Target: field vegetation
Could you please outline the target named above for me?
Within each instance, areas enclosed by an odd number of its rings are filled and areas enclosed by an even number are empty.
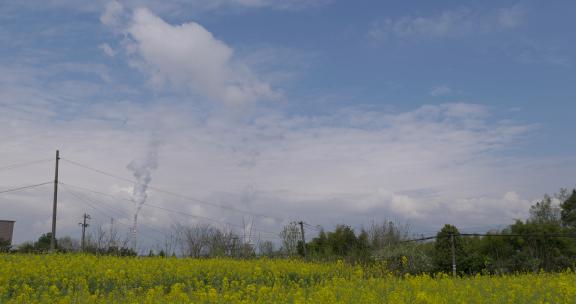
[[[70,238],[58,239],[56,253],[47,253],[52,235],[44,234],[36,241],[12,248],[8,242],[0,243],[0,303],[574,303],[576,290],[576,191],[561,190],[559,194],[544,197],[530,208],[530,218],[518,221],[504,229],[479,236],[460,233],[456,227],[446,224],[435,236],[422,241],[413,241],[408,228],[390,222],[372,223],[357,232],[349,226],[339,225],[331,232],[318,227],[319,233],[306,243],[301,241],[300,228],[294,223],[286,225],[280,234],[281,247],[276,250],[269,240],[253,244],[231,231],[224,231],[205,225],[180,226],[165,247],[139,256],[124,243],[103,234],[88,243],[82,254]],[[457,271],[452,274],[452,261],[457,263]]]
[[[353,266],[339,261],[325,263],[283,259],[256,259],[250,260],[143,257],[121,257],[61,254],[49,255],[1,254],[0,261],[0,303],[572,303],[576,297],[576,275],[570,271],[555,273],[538,273],[500,276],[481,275],[452,278],[444,274],[430,275],[408,275],[399,276],[386,271],[385,265]]]

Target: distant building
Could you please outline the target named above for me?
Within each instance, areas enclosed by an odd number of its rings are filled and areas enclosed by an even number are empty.
[[[8,241],[11,245],[13,233],[13,229],[15,221],[5,220],[0,220],[0,239],[6,241]]]

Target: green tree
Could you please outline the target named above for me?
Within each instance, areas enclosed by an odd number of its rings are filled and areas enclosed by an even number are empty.
[[[576,189],[574,189],[571,194],[561,205],[561,217],[562,223],[565,227],[573,229],[576,228]]]
[[[562,234],[563,230],[559,222],[554,221],[550,222],[518,221],[508,229],[504,230],[504,234],[510,234],[521,235],[507,238],[514,250],[514,254],[509,257],[509,266],[511,270],[520,271],[538,271],[542,269],[549,271],[563,270],[572,264],[571,260],[575,257],[576,252],[573,240],[568,238],[551,237],[550,234]]]
[[[341,256],[347,256],[355,250],[357,246],[357,239],[353,229],[349,226],[345,225],[337,225],[335,230],[327,234],[327,241],[330,247],[332,253]]]
[[[326,233],[323,229],[320,231],[319,235],[306,245],[307,250],[311,257],[323,259],[339,258],[344,257],[351,261],[356,261],[363,262],[368,260],[371,256],[369,234],[363,229],[357,237],[352,227],[345,225],[337,225],[334,231]],[[301,243],[298,250],[301,250]]]
[[[50,248],[52,236],[52,234],[51,232],[47,232],[49,233],[42,234],[39,238],[34,244],[34,249],[38,251],[48,251]]]
[[[9,241],[5,240],[0,238],[0,252],[10,252],[12,247]]]
[[[327,257],[331,255],[331,250],[329,246],[326,232],[322,228],[317,237],[313,238],[312,241],[307,244],[307,248],[309,253],[312,257],[318,258],[322,258]]]
[[[452,241],[453,239],[456,255],[456,262],[458,263],[461,261],[464,254],[464,249],[462,239],[458,230],[455,226],[446,224],[437,234],[434,255],[434,261],[437,271],[449,273],[452,271]]]
[[[511,242],[510,238],[499,236],[500,231],[497,231],[489,233],[489,235],[482,238],[480,252],[482,252],[484,261],[483,270],[496,274],[502,274],[510,271],[509,259],[516,253],[516,251]]]

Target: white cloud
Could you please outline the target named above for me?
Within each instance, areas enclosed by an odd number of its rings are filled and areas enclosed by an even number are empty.
[[[488,12],[478,11],[468,8],[444,11],[436,15],[428,16],[408,16],[395,19],[386,19],[383,21],[378,21],[374,23],[368,34],[370,38],[378,41],[392,39],[408,39],[408,40],[425,38],[432,39],[461,36],[481,33],[485,33],[514,28],[522,24],[525,14],[525,10],[520,6],[514,6],[512,7]]]
[[[115,1],[111,1],[106,4],[105,7],[104,11],[100,17],[100,20],[103,24],[111,27],[115,27],[120,26],[119,19],[120,19],[122,14],[123,14],[123,7],[119,2]]]
[[[136,66],[149,75],[151,82],[156,86],[163,86],[168,85],[175,88],[183,88],[198,92],[214,100],[235,105],[252,103],[258,100],[274,100],[280,97],[279,93],[275,92],[268,83],[262,81],[252,72],[250,68],[239,59],[235,57],[233,49],[217,38],[199,24],[192,22],[179,25],[170,25],[146,9],[138,9],[134,12],[131,22],[124,30],[131,40],[125,44],[126,51],[133,57]]]
[[[98,48],[102,50],[107,56],[114,57],[116,53],[109,44],[105,43],[103,43],[99,45]]]
[[[43,78],[41,71],[13,69],[0,83],[0,124],[3,146],[0,158],[14,162],[51,157],[58,147],[63,156],[118,175],[130,177],[125,165],[145,151],[150,132],[159,132],[165,141],[153,182],[155,186],[215,203],[281,217],[287,220],[303,217],[312,224],[320,224],[329,227],[336,222],[359,225],[369,219],[393,218],[414,221],[433,230],[447,221],[462,226],[509,223],[511,216],[528,208],[528,200],[519,198],[550,191],[549,185],[557,183],[570,174],[557,174],[535,187],[531,183],[540,176],[542,171],[523,165],[539,163],[533,160],[515,163],[499,156],[499,151],[517,143],[517,138],[530,130],[525,126],[493,121],[485,108],[472,104],[427,105],[406,112],[365,111],[357,109],[340,110],[330,114],[311,116],[289,116],[273,110],[260,111],[246,123],[199,113],[194,104],[178,101],[159,103],[104,102],[81,105],[82,111],[64,119],[57,118],[64,113],[77,111],[75,103],[52,103],[65,93],[55,89],[57,84],[46,90],[39,80]],[[50,229],[50,188],[0,198],[11,205],[5,216],[17,219],[17,241],[34,238]],[[94,221],[109,222],[106,214],[115,216],[118,221],[129,225],[134,206],[98,196],[90,196],[117,206],[123,215],[101,206],[99,212],[62,189],[61,235],[76,233],[76,223],[83,212],[93,213]],[[124,197],[130,184],[89,172],[63,162],[61,181]],[[241,224],[242,214],[202,205],[151,190],[150,203],[237,224]],[[1,185],[5,187],[49,180],[50,164],[1,173],[10,175],[10,183]],[[187,217],[174,216],[155,209],[144,208],[141,218],[144,232],[146,225],[166,229],[175,221],[190,221]],[[269,219],[256,219],[256,229],[279,231],[281,222]],[[248,186],[258,193],[246,201],[244,193]],[[512,188],[518,196],[509,194]]]
[[[523,23],[526,13],[526,8],[520,5],[515,5],[508,8],[503,8],[498,11],[498,22],[502,27],[513,28],[517,27]]]
[[[431,95],[436,97],[439,96],[450,95],[448,94],[452,93],[452,89],[449,86],[445,85],[440,85],[430,89],[432,90],[428,93]]]
[[[510,46],[503,51],[517,61],[524,64],[543,64],[564,67],[572,67],[572,62],[570,56],[564,51],[556,47],[549,45],[545,45],[528,40]]]

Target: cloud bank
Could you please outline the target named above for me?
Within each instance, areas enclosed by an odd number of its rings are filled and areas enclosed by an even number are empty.
[[[177,101],[148,103],[94,103],[72,119],[46,118],[45,113],[54,112],[59,105],[23,98],[17,108],[4,103],[0,126],[4,130],[2,155],[16,161],[48,158],[59,147],[62,156],[120,176],[131,176],[125,167],[134,157],[147,151],[152,120],[163,126],[162,166],[155,173],[154,186],[216,204],[274,216],[254,219],[255,230],[276,231],[289,220],[300,219],[329,228],[338,223],[357,225],[369,221],[393,218],[433,229],[447,222],[465,226],[509,223],[512,218],[525,215],[532,198],[527,181],[532,177],[531,170],[507,161],[500,153],[514,145],[530,130],[529,126],[494,120],[489,110],[479,105],[460,103],[422,106],[408,111],[368,111],[350,108],[319,115],[290,115],[274,110],[259,112],[246,123],[198,112],[194,104]],[[108,223],[111,216],[124,225],[131,225],[133,204],[65,187],[61,197],[60,234],[75,235],[77,218],[84,212],[92,214],[95,222]],[[10,216],[32,229],[17,232],[17,242],[28,239],[50,230],[50,188],[8,195],[1,199],[11,202]],[[149,193],[149,203],[226,223],[240,224],[247,215],[164,194],[153,189]],[[63,162],[61,180],[65,183],[90,188],[119,197],[130,198],[132,188],[129,183],[93,173]],[[139,217],[144,240],[147,234],[162,238],[154,231],[167,229],[175,222],[205,222],[205,220],[176,215],[144,206]],[[6,173],[15,186],[49,179],[52,163]],[[35,80],[37,72],[23,70],[19,76]],[[77,198],[82,195],[96,202],[96,209]],[[256,194],[248,201],[243,198],[248,186]],[[3,82],[1,86],[15,89],[22,84]],[[53,99],[59,92],[45,91]],[[53,138],[59,138],[57,146]]]

